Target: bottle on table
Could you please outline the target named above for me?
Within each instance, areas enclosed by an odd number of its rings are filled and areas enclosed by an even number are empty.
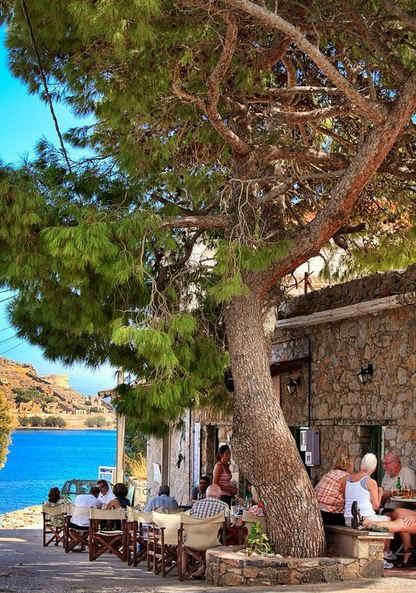
[[[400,495],[402,487],[401,488],[401,483],[400,476],[398,476],[397,479],[395,488],[397,492],[398,495]]]

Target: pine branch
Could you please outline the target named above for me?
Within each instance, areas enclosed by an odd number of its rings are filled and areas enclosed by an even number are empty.
[[[206,230],[218,228],[219,229],[223,229],[228,226],[229,222],[227,217],[223,216],[203,215],[205,216],[191,216],[167,218],[162,221],[160,226],[163,228],[185,228],[206,229]]]
[[[280,160],[286,160],[313,163],[319,165],[324,165],[332,169],[345,169],[349,162],[347,158],[340,154],[332,155],[325,152],[309,149],[302,151],[294,151],[287,149],[280,148],[275,146],[270,146],[267,155],[258,154],[259,159],[263,158],[266,162],[271,163]]]
[[[399,136],[407,125],[416,107],[416,74],[413,74],[406,83],[400,96],[385,124],[373,129],[352,161],[344,176],[334,188],[328,203],[302,231],[290,253],[264,274],[263,280],[259,283],[258,292],[263,298],[278,280],[313,256],[318,254],[321,248],[346,222],[359,198],[361,192],[380,167]]]
[[[282,111],[277,108],[271,108],[270,112],[274,116],[284,119],[288,122],[301,123],[321,120],[348,114],[352,111],[346,107],[340,106],[334,106],[308,111]]]
[[[227,24],[226,34],[223,49],[220,57],[208,80],[208,99],[206,107],[206,112],[213,127],[233,148],[237,153],[244,154],[248,154],[249,150],[249,146],[230,129],[225,125],[220,116],[218,110],[218,103],[220,95],[220,87],[226,75],[236,48],[238,31],[237,24],[235,18],[232,14],[228,13],[224,17]]]
[[[261,6],[254,3],[249,0],[225,0],[226,4],[234,7],[253,17],[268,27],[277,29],[292,39],[296,44],[320,69],[335,86],[340,89],[360,114],[370,120],[378,124],[383,124],[387,116],[387,111],[382,105],[376,104],[365,99],[337,70],[321,52],[318,48],[308,41],[305,35],[289,22]]]

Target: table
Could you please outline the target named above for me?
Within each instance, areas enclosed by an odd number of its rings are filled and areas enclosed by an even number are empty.
[[[393,502],[403,502],[416,504],[416,498],[409,498],[405,497],[395,496],[396,497],[392,497],[389,499]]]

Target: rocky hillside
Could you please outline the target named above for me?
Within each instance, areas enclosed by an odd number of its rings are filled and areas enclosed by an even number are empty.
[[[40,414],[54,414],[58,415],[67,414],[84,416],[92,411],[107,414],[112,408],[98,397],[89,398],[75,391],[69,387],[68,380],[65,375],[51,375],[42,377],[38,376],[34,367],[28,364],[22,364],[0,357],[0,389],[15,406],[19,418]]]

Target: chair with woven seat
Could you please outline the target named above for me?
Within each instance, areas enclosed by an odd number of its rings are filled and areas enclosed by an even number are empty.
[[[147,559],[148,533],[148,525],[151,524],[153,519],[152,512],[145,512],[136,510],[129,507],[127,510],[127,522],[126,526],[127,540],[127,561],[129,565],[137,566],[142,561]]]
[[[126,519],[126,513],[125,509],[102,510],[93,508],[90,511],[89,548],[89,560],[93,561],[103,554],[108,553],[115,555],[123,561],[127,560],[127,542]],[[101,523],[104,521],[116,521],[120,522],[120,529],[109,530],[103,529]]]
[[[180,528],[178,534],[178,572],[179,580],[183,580],[191,577],[196,573],[201,576],[205,573],[205,554],[208,549],[221,545],[221,538],[225,523],[224,512],[220,514],[202,519],[198,519],[188,515],[183,515]]]
[[[177,552],[178,542],[178,534],[183,514],[181,513],[170,514],[160,513],[153,511],[153,522],[149,527],[147,556],[148,560],[148,570],[152,570],[156,574],[161,573],[164,578],[171,570],[177,566],[178,560]]]
[[[52,543],[57,547],[62,540],[63,543],[64,537],[65,517],[69,506],[65,503],[61,504],[54,504],[46,503],[42,505],[43,527],[43,546],[45,547]]]
[[[81,550],[88,548],[89,543],[88,541],[89,529],[78,527],[72,523],[72,517],[75,512],[78,519],[80,518],[89,520],[90,513],[90,509],[86,507],[77,507],[70,504],[65,517],[64,530],[64,536],[63,540],[65,553],[76,550],[79,545]]]

